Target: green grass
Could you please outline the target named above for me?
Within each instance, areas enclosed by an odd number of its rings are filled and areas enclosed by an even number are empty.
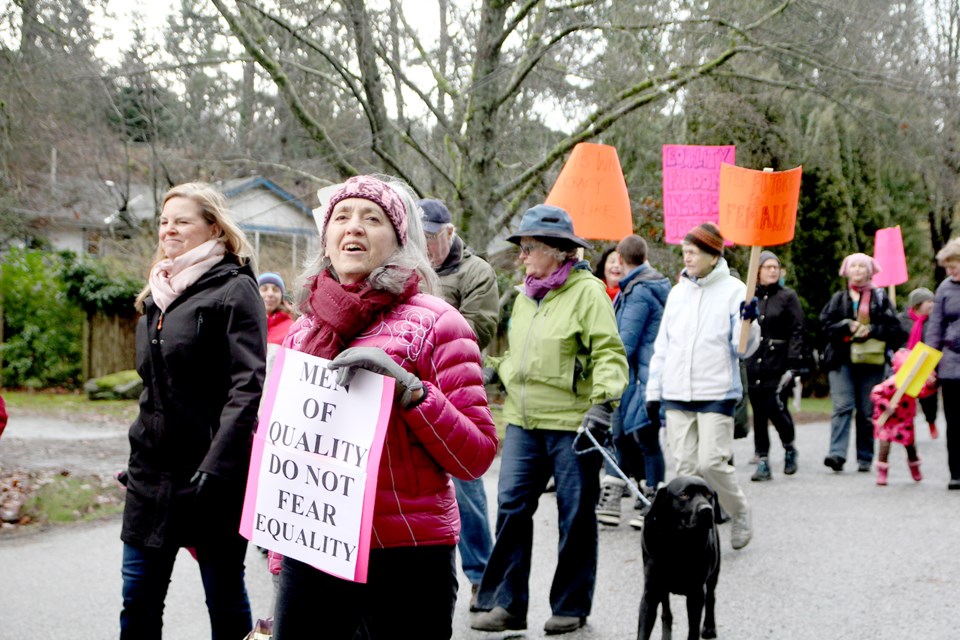
[[[84,393],[78,392],[59,393],[47,391],[36,392],[30,391],[7,391],[2,392],[9,413],[13,412],[25,415],[46,415],[71,421],[80,422],[89,420],[96,421],[113,421],[129,423],[136,417],[138,409],[137,400],[106,400],[90,401]]]
[[[821,414],[829,417],[832,412],[832,402],[829,397],[821,398],[816,398],[811,397],[807,398],[803,398],[801,402],[801,412],[807,414]]]
[[[24,504],[21,510],[21,522],[43,524],[72,522],[96,519],[120,513],[123,507],[123,497],[122,490],[116,486],[112,478],[104,481],[93,477],[79,477],[57,475],[51,478],[40,481]]]

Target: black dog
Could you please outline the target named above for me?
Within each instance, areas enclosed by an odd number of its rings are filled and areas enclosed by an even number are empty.
[[[645,582],[640,608],[637,640],[649,640],[655,625],[658,605],[662,605],[662,640],[670,640],[673,617],[670,608],[669,593],[686,596],[689,629],[688,640],[698,640],[701,636],[700,627],[701,615],[704,611],[702,638],[716,638],[716,628],[714,614],[715,592],[720,570],[720,551],[716,517],[719,513],[715,493],[700,477],[680,476],[658,491],[651,508],[645,517],[642,538]]]

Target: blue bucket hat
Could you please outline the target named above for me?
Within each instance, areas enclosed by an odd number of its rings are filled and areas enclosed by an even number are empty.
[[[506,240],[512,243],[519,244],[522,237],[546,238],[553,238],[565,240],[582,247],[587,248],[591,246],[589,242],[575,235],[572,221],[568,213],[561,208],[545,204],[539,204],[527,210],[522,217],[518,230]]]

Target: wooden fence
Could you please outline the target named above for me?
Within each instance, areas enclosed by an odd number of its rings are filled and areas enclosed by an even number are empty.
[[[82,369],[83,379],[87,380],[119,371],[135,368],[136,349],[135,344],[136,325],[139,315],[132,311],[129,315],[107,315],[101,312],[94,312],[85,319],[83,331],[83,365]]]

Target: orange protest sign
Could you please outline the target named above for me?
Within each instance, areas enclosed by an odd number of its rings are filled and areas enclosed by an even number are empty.
[[[616,148],[609,145],[590,143],[580,143],[575,146],[544,203],[562,208],[570,214],[576,235],[587,239],[606,240],[619,240],[633,233],[631,208],[626,185]]]
[[[756,246],[769,246],[787,243],[794,239],[802,167],[780,172],[765,172],[724,164],[720,169],[719,224],[723,237],[739,245]]]

